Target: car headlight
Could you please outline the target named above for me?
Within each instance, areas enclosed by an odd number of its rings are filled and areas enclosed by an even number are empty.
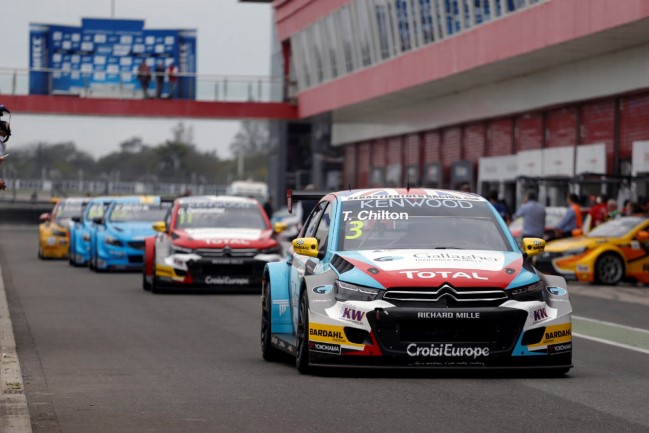
[[[513,289],[509,292],[510,299],[522,302],[529,301],[542,301],[544,298],[544,290],[543,292],[544,284],[541,280],[537,282],[526,286],[524,286]]]
[[[193,250],[189,248],[185,248],[177,246],[173,246],[172,249],[172,254],[193,254],[194,252]]]
[[[123,246],[123,243],[118,239],[112,236],[106,236],[104,239],[106,244],[108,245],[117,246]]]
[[[578,255],[582,254],[587,251],[588,248],[586,247],[579,247],[581,248],[576,248],[565,251],[564,255]]]
[[[339,301],[346,301],[350,300],[361,301],[370,301],[375,300],[380,291],[379,289],[370,288],[349,283],[338,280],[336,280],[334,284],[335,298]]]

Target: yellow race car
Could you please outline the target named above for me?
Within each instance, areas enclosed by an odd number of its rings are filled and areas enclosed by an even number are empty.
[[[595,228],[586,235],[551,241],[546,244],[545,251],[536,258],[535,265],[540,272],[563,276],[567,280],[597,283],[607,285],[615,285],[624,280],[637,281],[643,283],[649,283],[649,219],[639,216],[630,216],[616,219],[603,223]]]
[[[81,216],[83,209],[88,201],[88,198],[65,198],[57,201],[51,213],[40,214],[38,257],[42,259],[57,258],[67,258],[69,251],[69,228],[73,217],[77,216]]]

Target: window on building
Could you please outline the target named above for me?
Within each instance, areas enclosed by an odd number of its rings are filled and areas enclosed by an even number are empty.
[[[390,57],[391,53],[389,41],[390,34],[389,29],[389,19],[386,5],[380,0],[378,0],[374,6],[376,18],[378,37],[379,51],[381,59],[386,59]]]
[[[357,22],[357,32],[362,66],[368,66],[374,63],[373,56],[374,49],[372,33],[372,26],[367,2],[364,0],[360,0],[352,4],[355,6]]]
[[[333,16],[328,16],[324,21],[324,25],[323,29],[325,33],[325,37],[328,42],[329,59],[331,72],[331,77],[336,78],[340,73],[340,66],[338,63],[338,55],[340,48],[338,45],[338,32],[336,28],[336,24]]]
[[[349,7],[344,7],[339,12],[338,16],[340,24],[342,46],[345,62],[345,72],[349,73],[355,70],[353,45],[354,41],[354,34],[351,16],[351,11]]]

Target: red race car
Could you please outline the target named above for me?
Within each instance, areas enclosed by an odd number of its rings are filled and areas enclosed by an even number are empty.
[[[216,289],[252,287],[259,288],[264,267],[269,262],[281,260],[281,248],[276,238],[281,226],[274,231],[260,204],[255,199],[231,196],[193,196],[176,199],[164,220],[153,224],[157,234],[145,240],[145,264],[143,272],[143,288],[155,292],[188,288],[201,288]]]

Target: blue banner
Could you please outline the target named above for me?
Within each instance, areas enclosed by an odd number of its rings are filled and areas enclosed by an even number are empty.
[[[161,30],[146,30],[142,20],[83,19],[81,27],[50,25],[30,25],[30,69],[30,94],[68,94],[99,97],[171,97],[170,78],[167,70],[172,63],[180,65],[180,34],[192,33],[193,40],[183,48],[185,66],[188,71],[196,73],[196,42],[195,31],[167,29]],[[142,63],[146,64],[150,75],[150,80],[139,80],[138,70]],[[196,93],[175,91],[177,96],[194,98]],[[46,67],[50,72],[33,71],[39,67]],[[190,80],[195,84],[195,77]]]

